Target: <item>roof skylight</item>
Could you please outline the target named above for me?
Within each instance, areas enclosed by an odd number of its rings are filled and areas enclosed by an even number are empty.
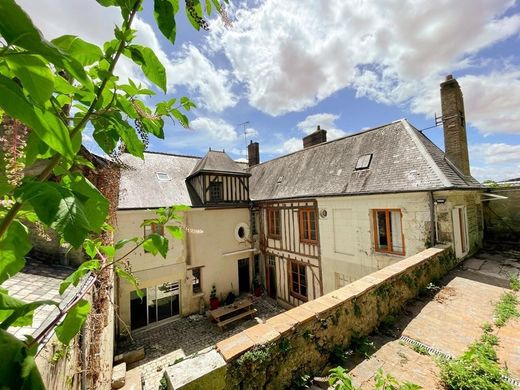
[[[373,154],[366,154],[361,156],[360,156],[357,161],[355,169],[356,170],[368,169],[370,165],[372,158]]]
[[[157,172],[156,175],[158,180],[161,181],[169,181],[171,180],[170,176],[166,173],[162,172]]]

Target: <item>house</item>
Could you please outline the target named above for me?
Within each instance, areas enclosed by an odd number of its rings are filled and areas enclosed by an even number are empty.
[[[483,188],[470,174],[462,92],[456,80],[449,76],[441,85],[442,113],[445,143],[445,153],[404,119],[328,142],[325,130],[318,127],[317,131],[303,139],[304,150],[260,163],[259,144],[251,142],[248,148],[249,166],[234,162],[223,152],[211,151],[203,158],[147,153],[144,161],[126,155],[121,158],[130,168],[122,171],[118,216],[118,233],[122,238],[147,233],[140,226],[143,221],[153,215],[153,209],[176,204],[192,205],[192,209],[184,213],[183,224],[189,228],[186,240],[172,243],[166,261],[138,250],[130,260],[134,272],[146,290],[147,298],[141,302],[129,286],[122,281],[119,290],[120,317],[134,329],[176,316],[197,312],[202,304],[208,301],[211,287],[215,285],[220,297],[224,299],[228,292],[250,291],[253,278],[261,280],[270,296],[287,306],[297,306],[440,242],[452,242],[457,258],[465,257],[481,245],[483,232],[481,198]],[[201,234],[189,234],[189,229],[201,229]]]

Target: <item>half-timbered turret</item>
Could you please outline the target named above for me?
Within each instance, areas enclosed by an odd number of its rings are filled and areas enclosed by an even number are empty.
[[[234,161],[223,151],[217,151],[209,150],[205,157],[200,160],[186,180],[189,190],[198,198],[201,206],[209,206],[238,205],[242,206],[249,203],[249,178],[250,174],[238,163]]]

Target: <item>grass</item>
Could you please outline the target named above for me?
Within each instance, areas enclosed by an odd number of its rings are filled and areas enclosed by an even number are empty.
[[[520,317],[520,313],[517,307],[518,303],[518,299],[515,294],[511,292],[507,292],[500,297],[500,301],[496,304],[494,312],[495,320],[495,325],[499,327],[503,326],[510,318]]]
[[[512,274],[509,277],[509,282],[510,288],[514,291],[520,291],[520,279],[518,275]]]
[[[415,344],[411,344],[411,347],[413,351],[422,355],[429,355],[429,353],[426,347],[422,345]]]
[[[479,341],[470,345],[463,355],[453,360],[440,360],[441,374],[441,379],[447,389],[460,390],[473,390],[478,389],[487,390],[512,390],[513,388],[509,383],[505,382],[503,378],[508,373],[499,365],[496,352],[494,347],[498,344],[498,337],[490,332],[484,330],[484,333]]]

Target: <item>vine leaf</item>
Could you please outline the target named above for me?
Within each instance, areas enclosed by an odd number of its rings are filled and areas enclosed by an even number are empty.
[[[32,324],[33,314],[35,309],[43,305],[58,305],[57,302],[50,300],[45,300],[28,303],[13,297],[9,296],[7,290],[0,288],[0,328],[6,330],[11,326],[19,327],[22,326],[29,326]]]
[[[165,226],[165,227],[174,238],[179,240],[183,240],[185,235],[183,230],[178,226],[174,226],[169,225]]]
[[[34,100],[36,102],[42,106],[50,99],[54,89],[54,77],[46,62],[37,56],[20,54],[18,55],[14,55],[6,58],[7,64],[16,77],[20,80],[24,88]]]
[[[88,273],[92,271],[100,269],[101,264],[99,260],[93,259],[95,260],[90,260],[83,263],[71,274],[60,284],[59,293],[63,294],[67,288],[71,285],[77,286],[80,280]]]
[[[166,38],[173,44],[175,43],[176,35],[176,27],[175,14],[178,12],[179,8],[178,0],[154,0],[154,17],[157,23],[159,29]]]
[[[137,295],[141,300],[144,296],[143,292],[139,287],[138,282],[134,275],[126,271],[122,268],[118,266],[116,266],[115,270],[117,275],[121,278],[124,279],[130,283],[135,289]]]
[[[75,153],[74,153],[68,131],[64,124],[56,118],[49,112],[42,112],[39,108],[34,106],[27,100],[18,84],[0,74],[0,107],[4,109],[8,115],[20,120],[35,132],[41,140],[53,149],[71,161]],[[47,124],[52,121],[52,125]]]
[[[159,253],[164,258],[166,258],[168,250],[168,239],[156,233],[152,233],[154,234],[150,234],[144,242],[143,245],[144,250],[153,254],[154,256]]]
[[[0,364],[0,388],[17,389],[46,390],[34,360],[37,346],[32,349],[28,349],[25,343],[3,329],[0,329],[0,355],[2,358],[2,364]]]
[[[133,60],[139,66],[147,78],[153,83],[159,87],[166,93],[166,73],[164,67],[155,54],[152,49],[139,45],[134,44],[127,47],[124,52],[125,55]]]
[[[25,264],[24,256],[28,253],[31,248],[27,229],[21,222],[14,220],[4,234],[0,239],[0,284],[11,277],[13,275],[22,270]]]
[[[52,43],[66,52],[78,61],[81,65],[86,66],[91,65],[103,57],[103,51],[97,46],[91,43],[85,41],[78,37],[71,35],[64,35],[51,41]]]
[[[63,321],[56,329],[56,335],[59,341],[67,346],[79,331],[83,325],[90,311],[90,305],[88,301],[82,299],[74,306],[70,310]]]
[[[44,39],[40,31],[34,25],[29,17],[14,0],[2,0],[0,3],[0,34],[9,45],[15,45],[28,51],[32,54],[39,54],[54,64],[57,68],[65,70],[84,85],[88,89],[93,90],[93,85],[91,81],[87,76],[83,67],[80,63],[60,50],[49,42]]]

